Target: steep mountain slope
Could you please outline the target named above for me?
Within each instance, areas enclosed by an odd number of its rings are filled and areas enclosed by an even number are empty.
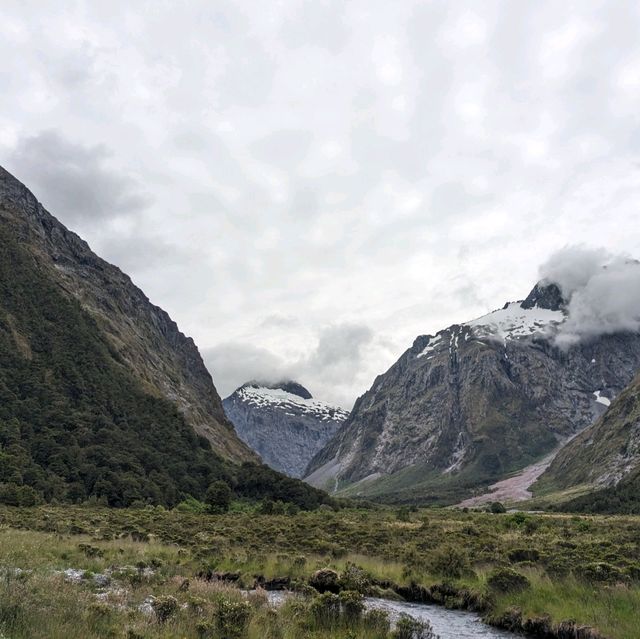
[[[636,491],[640,486],[640,375],[612,402],[610,407],[598,421],[575,438],[562,449],[534,487],[535,495],[542,495],[556,491],[585,492],[602,491],[582,498],[574,505],[602,503],[595,509],[600,510],[620,511],[634,508],[634,512],[640,511],[640,493]],[[627,492],[629,498],[620,500]]]
[[[565,301],[558,286],[552,283],[539,283],[524,301],[506,304],[502,309],[462,325],[454,325],[434,335],[419,336],[414,343],[387,372],[376,379],[371,389],[358,399],[344,427],[311,462],[305,479],[314,485],[343,490],[346,494],[376,496],[391,500],[455,500],[541,459],[561,442],[590,425],[606,410],[605,403],[627,385],[640,365],[640,335],[627,332],[605,335],[559,350],[551,339],[566,319]]]
[[[85,243],[50,216],[23,185],[0,169],[0,503],[25,506],[41,500],[72,502],[96,499],[111,506],[126,506],[138,501],[172,506],[189,496],[203,499],[211,482],[223,478],[240,497],[289,501],[305,509],[330,501],[327,495],[258,463],[257,456],[240,441],[223,413],[221,401],[192,341],[181,334],[165,312],[151,304],[123,273],[94,256]]]
[[[311,459],[329,440],[348,416],[348,412],[312,398],[308,390],[294,382],[284,382],[274,385],[249,382],[238,389],[222,402],[227,415],[234,425],[239,437],[261,456],[264,462],[273,468],[293,477],[301,477]]]
[[[149,302],[145,295],[116,267],[97,257],[83,240],[67,229],[45,210],[28,189],[0,166],[0,226],[28,253],[41,277],[50,280],[65,297],[76,300],[91,317],[114,351],[147,392],[174,403],[197,433],[206,437],[221,456],[236,461],[255,459],[255,455],[238,439],[224,413],[219,395],[192,339],[184,336],[166,313]]]

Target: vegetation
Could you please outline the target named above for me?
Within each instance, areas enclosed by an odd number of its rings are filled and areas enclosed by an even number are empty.
[[[0,503],[26,506],[44,502],[78,503],[88,500],[116,507],[149,504],[172,506],[190,497],[203,500],[210,485],[224,480],[238,496],[254,499],[268,498],[296,504],[299,508],[313,508],[329,500],[323,493],[260,465],[250,464],[237,468],[218,458],[207,440],[196,435],[171,402],[147,393],[129,373],[90,315],[46,276],[11,234],[0,228]]]
[[[405,598],[477,610],[495,623],[539,623],[554,628],[571,619],[579,625],[592,626],[610,639],[636,639],[640,620],[640,521],[636,518],[448,511],[439,509],[412,511],[401,522],[391,509],[324,509],[294,514],[262,515],[260,505],[234,500],[227,514],[213,515],[159,507],[123,509],[72,506],[0,507],[0,633],[12,638],[136,637],[295,638],[328,639],[400,637],[409,620],[392,630],[386,617],[362,607],[361,594]],[[301,594],[277,609],[267,605],[264,594],[243,595],[241,590],[258,586],[291,588]],[[412,637],[430,636],[428,627]]]

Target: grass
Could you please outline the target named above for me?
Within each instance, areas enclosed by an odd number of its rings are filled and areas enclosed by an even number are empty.
[[[317,569],[328,567],[342,573],[354,563],[369,577],[368,593],[383,592],[379,582],[429,587],[446,582],[459,590],[465,588],[486,599],[488,592],[487,579],[496,569],[513,568],[528,579],[531,587],[522,592],[503,592],[491,595],[491,613],[497,616],[515,606],[527,617],[550,615],[555,623],[570,619],[599,629],[609,639],[636,639],[640,618],[640,517],[465,513],[442,509],[426,509],[400,516],[392,508],[305,512],[292,516],[262,515],[240,509],[223,516],[197,515],[155,508],[136,510],[72,507],[0,508],[0,632],[8,639],[49,637],[71,639],[83,637],[222,637],[211,629],[222,601],[244,602],[239,589],[197,579],[202,570],[238,573],[237,587],[252,588],[257,575],[265,579],[286,578],[303,585]],[[345,624],[341,618],[330,627],[318,626],[313,612],[314,598],[306,598],[273,611],[261,601],[250,602],[247,625],[238,637],[268,639],[390,636],[387,631],[375,635],[360,617]],[[166,623],[138,610],[148,596],[176,598],[178,607]],[[60,572],[69,568],[89,571],[85,578],[70,584]],[[91,576],[111,571],[111,586],[103,588]],[[191,584],[185,591],[179,588],[187,578]],[[454,596],[447,604],[459,605]]]

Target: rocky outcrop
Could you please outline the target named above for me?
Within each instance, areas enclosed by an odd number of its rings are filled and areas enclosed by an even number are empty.
[[[599,489],[615,486],[640,474],[640,375],[618,396],[614,399],[606,413],[593,425],[581,433],[561,450],[535,487],[538,494],[560,489],[574,488],[582,486],[591,489]]]
[[[255,456],[237,437],[231,424],[225,416],[221,400],[193,340],[182,333],[166,312],[151,303],[141,290],[119,269],[96,256],[85,242],[48,213],[27,188],[0,166],[0,222],[31,254],[38,267],[56,282],[65,295],[76,299],[94,319],[110,343],[123,365],[133,373],[147,392],[174,402],[197,433],[208,439],[217,453],[233,461],[254,460]]]
[[[327,442],[336,432],[348,416],[346,411],[314,399],[306,388],[296,382],[286,381],[274,385],[252,382],[245,384],[224,400],[223,404],[228,417],[233,423],[240,438],[262,457],[263,461],[275,469],[294,477],[301,477],[309,461]]]
[[[519,470],[545,456],[562,442],[591,425],[606,409],[608,403],[628,384],[640,366],[640,335],[633,333],[606,334],[562,349],[555,346],[553,337],[566,319],[564,300],[556,284],[539,283],[524,302],[513,302],[481,318],[428,335],[418,337],[413,344],[387,372],[376,379],[371,389],[358,399],[344,427],[311,462],[305,478],[314,485],[342,490],[348,494],[374,496],[397,500],[430,500],[451,501]]]

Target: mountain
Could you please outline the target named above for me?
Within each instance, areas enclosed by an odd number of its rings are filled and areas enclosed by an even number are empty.
[[[315,486],[334,487],[345,494],[376,497],[393,501],[457,501],[543,458],[569,438],[591,425],[606,409],[606,404],[628,384],[640,366],[640,335],[626,331],[605,335],[558,348],[553,339],[567,319],[567,302],[554,282],[539,282],[524,301],[507,303],[503,308],[466,323],[452,326],[433,335],[421,335],[387,372],[377,377],[371,389],[358,399],[345,426],[310,463],[305,479]]]
[[[561,450],[533,488],[536,497],[555,493],[565,497],[582,493],[588,493],[570,502],[564,506],[569,509],[614,512],[640,512],[640,374],[626,389],[615,398],[606,412],[596,423],[578,435]]]
[[[137,501],[172,505],[190,495],[202,499],[211,482],[220,478],[232,484],[237,494],[254,498],[291,499],[303,507],[313,507],[327,498],[322,493],[258,464],[258,458],[237,436],[196,347],[163,310],[152,304],[124,273],[93,254],[86,243],[50,215],[25,186],[0,167],[0,503],[28,504],[41,499],[77,502],[93,497],[113,506],[126,506]]]
[[[262,457],[263,461],[273,468],[293,477],[301,477],[311,459],[329,440],[349,415],[346,411],[314,399],[307,389],[295,382],[287,381],[272,385],[255,382],[244,384],[222,402],[227,415],[234,425],[239,437]]]

